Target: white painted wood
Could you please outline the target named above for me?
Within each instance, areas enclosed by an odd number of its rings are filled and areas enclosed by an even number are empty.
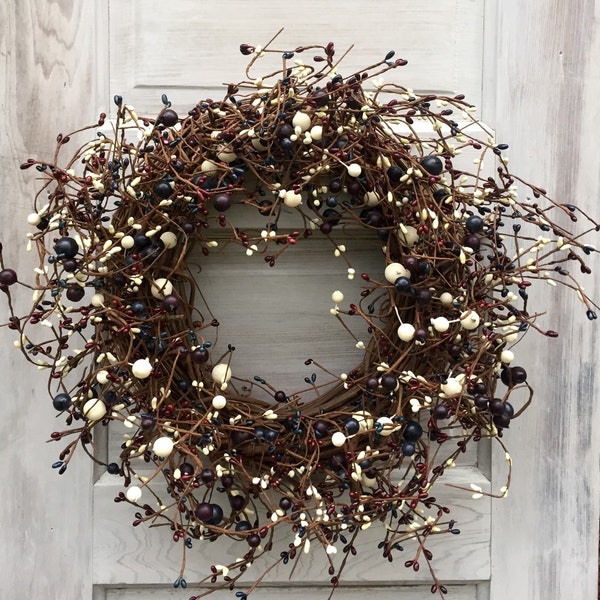
[[[181,600],[182,591],[165,588],[138,588],[128,589],[107,589],[105,597],[101,600],[137,600],[142,597],[146,600]],[[283,593],[279,588],[260,588],[260,600],[279,600],[284,593],[286,600],[315,600],[327,600],[331,592],[330,588],[317,587],[304,585],[300,588],[289,586]],[[379,585],[370,585],[366,587],[353,587],[341,586],[333,596],[334,600],[340,598],[344,600],[361,600],[375,593],[378,600],[396,600],[400,597],[398,587]],[[477,587],[473,585],[458,586],[450,585],[448,589],[448,598],[455,600],[479,600]],[[401,600],[422,600],[430,596],[429,586],[407,586],[402,588],[401,595]],[[190,594],[199,593],[198,589],[188,589]],[[224,591],[223,598],[228,594]]]
[[[359,0],[331,0],[325,3],[314,0],[300,0],[285,6],[266,0],[256,0],[251,3],[241,0],[216,1],[177,0],[176,5],[156,0],[121,0],[111,2],[111,93],[120,93],[139,110],[155,112],[165,91],[178,106],[192,106],[201,98],[214,94],[222,98],[222,82],[235,83],[245,78],[244,70],[249,58],[238,53],[240,43],[263,45],[283,26],[285,30],[273,47],[286,51],[302,44],[335,42],[338,56],[354,43],[355,49],[344,62],[342,72],[348,74],[381,60],[388,50],[397,50],[397,56],[409,59],[409,65],[398,71],[394,79],[418,90],[466,93],[473,103],[480,104],[481,94],[483,1],[477,0],[449,0],[429,4],[416,0],[367,2]],[[295,57],[312,64],[312,50]],[[255,70],[254,78],[271,71],[260,67]],[[277,54],[265,64],[281,64]]]
[[[140,585],[167,584],[175,579],[179,572],[182,546],[171,542],[167,531],[163,528],[131,527],[135,510],[128,506],[113,503],[113,499],[122,489],[117,479],[106,473],[94,487],[94,502],[98,509],[94,522],[94,552],[95,560],[94,583],[110,586],[120,584]],[[441,502],[453,508],[449,518],[455,519],[461,532],[459,536],[445,534],[431,537],[427,545],[434,554],[434,568],[438,577],[445,583],[482,581],[488,579],[490,571],[489,548],[489,536],[491,501],[486,497],[473,500],[470,492],[445,485],[445,483],[466,487],[473,482],[487,491],[489,484],[476,467],[450,469],[440,481],[435,495]],[[417,573],[404,567],[402,563],[412,557],[410,543],[403,544],[405,551],[397,555],[397,568],[383,560],[376,546],[381,538],[376,523],[364,535],[359,543],[359,559],[343,573],[344,583],[375,582],[379,584],[410,581],[430,582],[430,575],[425,566]],[[204,577],[214,562],[225,564],[239,556],[239,544],[224,539],[213,543],[194,541],[194,548],[186,552],[186,579],[190,584]],[[329,577],[323,568],[324,554],[314,547],[308,555],[302,555],[294,573],[292,585],[297,585],[301,582],[328,583]],[[275,568],[264,581],[270,584],[289,585],[290,568],[282,565]],[[249,572],[246,581],[253,581],[269,563],[261,559],[256,564],[256,569]],[[278,538],[287,545],[290,531]],[[273,550],[273,556],[278,557],[279,550]],[[108,505],[111,510],[100,510]]]
[[[79,600],[92,598],[91,561],[91,464],[82,457],[75,459],[62,478],[50,468],[61,448],[56,444],[45,443],[54,427],[54,411],[47,393],[43,376],[33,371],[13,347],[14,334],[5,328],[0,328],[0,342],[2,417],[0,425],[0,528],[2,539],[0,546],[0,597],[13,600]],[[19,171],[19,164],[29,157],[51,159],[58,132],[96,119],[99,111],[98,91],[106,89],[103,66],[98,70],[95,58],[102,49],[104,21],[95,3],[63,0],[50,3],[39,0],[0,2],[0,188],[2,192],[0,211],[0,235],[6,265],[16,269],[24,280],[32,281],[33,257],[25,252],[25,224],[35,190],[36,171]],[[0,297],[0,323],[7,319],[6,300]],[[20,297],[30,299],[30,291],[23,289]]]
[[[600,429],[598,367],[600,360],[597,323],[586,321],[583,307],[572,294],[548,289],[540,290],[538,298],[551,309],[540,321],[541,326],[560,331],[558,340],[547,340],[532,333],[517,353],[523,357],[536,393],[532,407],[513,425],[506,439],[514,459],[514,483],[507,501],[493,503],[492,600],[560,600],[565,599],[590,600],[597,599]],[[598,138],[600,79],[600,21],[595,1],[581,0],[550,4],[542,0],[501,0],[495,7],[497,13],[495,85],[488,85],[484,105],[492,109],[484,117],[495,124],[499,141],[511,143],[511,166],[521,174],[547,188],[553,197],[578,204],[597,216],[600,192]],[[600,262],[597,255],[590,259],[595,274],[583,281],[587,292],[596,299],[600,298]]]

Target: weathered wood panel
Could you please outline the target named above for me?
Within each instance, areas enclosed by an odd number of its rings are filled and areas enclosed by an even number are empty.
[[[13,347],[14,334],[3,327],[0,331],[0,358],[3,370],[0,388],[3,409],[0,425],[0,526],[2,537],[0,548],[0,597],[15,600],[38,598],[62,600],[79,600],[91,597],[91,466],[87,460],[75,460],[61,479],[50,467],[60,449],[45,443],[53,427],[54,412],[44,384],[44,375],[31,369]],[[38,0],[20,0],[0,2],[0,187],[2,194],[0,209],[0,236],[6,265],[16,269],[23,279],[30,281],[33,258],[25,252],[26,219],[35,189],[35,171],[20,172],[19,164],[29,157],[51,158],[57,132],[96,119],[100,109],[97,92],[105,88],[102,70],[97,69],[98,44],[103,38],[103,21],[95,3],[64,0],[49,2]],[[3,297],[0,301],[0,322],[7,322],[6,302]],[[30,291],[23,290],[23,297],[30,299]]]
[[[550,310],[538,323],[544,328],[559,330],[561,337],[552,341],[531,333],[524,346],[515,349],[530,373],[530,383],[536,388],[535,402],[505,437],[514,459],[513,489],[507,500],[493,504],[492,600],[561,600],[567,598],[590,600],[597,598],[598,516],[600,496],[598,461],[600,450],[598,379],[600,352],[598,344],[598,324],[586,320],[584,307],[573,294],[545,287],[538,292],[538,300]],[[600,3],[589,0],[562,2],[503,0],[497,3],[497,30],[489,39],[497,37],[495,83],[487,87],[485,104],[492,111],[484,117],[495,125],[499,141],[510,143],[513,170],[546,187],[553,197],[578,204],[598,216],[598,198],[600,194],[598,137],[600,78]],[[597,300],[600,296],[600,262],[596,255],[589,258],[595,274],[583,281],[586,291]],[[573,264],[574,276],[579,269]]]
[[[139,110],[156,110],[162,93],[167,92],[178,105],[190,105],[218,90],[218,97],[223,97],[222,84],[241,80],[249,57],[240,55],[238,48],[241,42],[257,45],[265,44],[281,27],[286,28],[273,47],[283,50],[293,49],[302,44],[335,42],[338,56],[354,43],[355,50],[344,60],[343,73],[350,73],[381,60],[388,50],[396,50],[398,56],[409,59],[409,65],[401,69],[398,79],[414,89],[465,93],[478,105],[481,97],[482,27],[484,3],[479,0],[448,0],[428,4],[417,0],[366,2],[358,0],[331,0],[325,3],[314,0],[299,0],[285,7],[266,0],[247,2],[243,0],[210,1],[178,0],[177,5],[151,0],[120,0],[111,4],[111,91],[123,95]],[[295,56],[312,65],[313,50]],[[253,69],[253,77],[263,76],[265,72],[260,65]],[[265,64],[280,64],[277,54]]]

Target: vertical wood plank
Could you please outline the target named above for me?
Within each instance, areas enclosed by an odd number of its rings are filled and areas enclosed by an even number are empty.
[[[94,122],[100,109],[99,92],[107,80],[107,68],[97,64],[98,51],[106,37],[105,3],[83,2],[72,0],[19,0],[0,3],[0,166],[0,235],[6,265],[16,269],[24,280],[32,281],[33,257],[25,252],[26,219],[35,189],[35,171],[19,171],[19,164],[29,157],[51,159],[57,133],[79,124]],[[13,347],[14,334],[3,327],[0,331],[0,358],[3,370],[0,386],[3,410],[0,425],[0,527],[2,534],[0,549],[0,597],[15,600],[42,598],[49,600],[83,600],[91,598],[91,465],[87,459],[74,460],[62,479],[50,467],[61,447],[44,443],[53,428],[54,411],[45,388],[43,373],[32,370]],[[0,301],[0,322],[7,322],[6,302],[3,297]],[[20,298],[30,298],[30,292],[22,289]]]
[[[600,450],[598,387],[598,324],[587,321],[584,307],[572,294],[547,288],[538,292],[537,302],[551,309],[537,324],[561,332],[559,340],[542,339],[532,332],[525,344],[518,347],[518,357],[527,357],[525,364],[536,392],[533,406],[513,425],[506,439],[515,463],[512,493],[507,500],[493,505],[493,535],[491,599],[538,600],[573,598],[589,600],[597,598],[597,578],[599,491],[598,459]],[[594,0],[574,0],[570,2],[505,0],[498,2],[496,85],[488,87],[486,105],[496,110],[483,116],[496,127],[498,141],[511,144],[511,166],[526,178],[546,187],[553,197],[577,204],[597,215],[600,191],[597,125],[600,115],[600,72],[597,61],[600,51],[599,15]],[[590,257],[595,274],[583,282],[587,292],[597,300],[600,296],[600,260]],[[582,276],[573,262],[572,274]]]

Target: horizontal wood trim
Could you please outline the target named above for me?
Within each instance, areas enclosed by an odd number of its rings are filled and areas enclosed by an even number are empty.
[[[362,586],[358,587],[340,586],[334,595],[333,600],[339,599],[348,600],[363,600],[376,594],[377,600],[422,600],[429,597],[435,598],[430,593],[430,586],[425,585],[415,586],[378,586],[371,584],[367,587]],[[188,597],[181,589],[136,586],[131,588],[106,588],[104,596],[98,596],[97,600],[181,600],[183,596]],[[302,584],[300,588],[287,585],[284,592],[281,588],[260,587],[256,594],[261,600],[280,600],[283,592],[287,600],[328,600],[332,588]],[[477,585],[448,585],[448,597],[452,600],[479,600]],[[198,594],[201,589],[188,587],[187,594]],[[224,592],[208,598],[221,598],[228,595]]]
[[[134,509],[127,505],[114,503],[113,498],[123,489],[118,478],[105,474],[94,487],[95,518],[94,523],[94,583],[109,586],[123,584],[169,584],[179,573],[182,546],[171,542],[168,528],[132,527]],[[487,491],[490,482],[474,467],[452,469],[439,481],[436,496],[443,504],[453,508],[449,517],[455,520],[461,532],[459,536],[447,535],[432,536],[427,546],[434,554],[434,570],[441,581],[454,582],[487,581],[490,571],[490,499],[486,496],[473,501],[470,492],[443,485],[445,483],[467,487],[473,482]],[[380,584],[402,581],[430,581],[429,571],[424,567],[417,573],[403,567],[403,561],[412,558],[413,547],[408,543],[404,544],[405,551],[397,555],[398,566],[393,569],[376,548],[381,532],[377,523],[363,535],[356,561],[343,574],[344,583],[376,582]],[[220,540],[214,543],[194,541],[194,548],[186,552],[186,579],[190,582],[201,580],[215,561],[221,564],[234,560],[241,553],[238,544],[229,540]],[[302,555],[291,582],[327,582],[329,578],[323,571],[323,552],[315,546],[308,555]],[[270,584],[289,585],[290,567],[281,565],[274,569],[266,581]],[[268,564],[262,559],[249,571],[248,580],[252,581]],[[287,545],[290,532],[281,529],[280,542]]]

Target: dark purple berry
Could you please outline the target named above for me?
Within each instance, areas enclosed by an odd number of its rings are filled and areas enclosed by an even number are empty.
[[[489,409],[492,414],[497,416],[504,414],[505,409],[504,404],[502,400],[498,398],[495,398],[489,402]]]
[[[318,89],[312,93],[310,97],[315,103],[318,107],[322,107],[326,105],[329,101],[329,96],[324,89]]]
[[[161,123],[167,127],[171,127],[177,124],[179,118],[177,114],[174,110],[168,108],[162,113],[159,119]]]
[[[11,286],[17,282],[17,276],[16,272],[12,269],[7,268],[0,271],[0,285]]]
[[[248,431],[244,431],[236,430],[231,433],[231,442],[233,447],[237,447],[249,441],[254,439],[254,435]]]
[[[347,463],[344,451],[339,450],[333,453],[330,458],[330,463],[331,467],[335,470],[346,467]]]
[[[368,209],[360,213],[361,219],[365,225],[370,227],[377,228],[382,228],[385,224],[385,220],[384,216],[380,210],[374,209]]]
[[[213,514],[213,509],[211,504],[207,502],[202,502],[197,505],[194,512],[196,517],[201,521],[207,523],[212,520]]]
[[[417,260],[416,265],[414,270],[416,274],[421,275],[428,275],[431,270],[431,264],[425,259],[421,258]]]
[[[190,463],[182,463],[179,468],[182,478],[186,479],[189,478],[194,475],[195,469],[194,465]]]
[[[482,395],[477,395],[474,399],[474,404],[476,408],[480,410],[484,410],[488,408],[489,404],[489,399],[486,397]]]
[[[340,179],[339,178],[335,178],[329,182],[329,191],[333,193],[337,193],[340,192],[342,188],[342,184]]]
[[[291,136],[290,135],[294,134],[294,130],[292,126],[290,124],[286,123],[282,123],[278,129],[276,133],[276,136],[280,139],[288,138]]]
[[[193,362],[197,364],[203,364],[207,362],[209,358],[209,353],[207,349],[202,347],[197,347],[192,351],[190,355]]]
[[[322,420],[318,420],[313,423],[313,429],[317,437],[320,438],[327,436],[329,429],[327,422]]]
[[[282,403],[287,402],[287,396],[284,391],[279,390],[281,391],[276,391],[274,394],[274,399],[278,402]]]
[[[205,483],[211,483],[215,480],[215,475],[214,471],[210,468],[206,468],[201,471],[200,475],[200,479]]]
[[[379,386],[379,382],[378,378],[374,377],[371,377],[367,379],[365,386],[367,391],[370,392],[375,392]]]
[[[415,299],[417,303],[424,304],[429,304],[432,299],[432,293],[428,289],[422,288],[415,292]]]
[[[242,510],[246,504],[246,500],[244,496],[240,495],[234,495],[229,497],[230,504],[232,508],[236,513]]]
[[[479,382],[473,385],[473,393],[482,395],[486,393],[487,389],[486,385],[482,382]]]
[[[84,298],[85,294],[85,289],[82,287],[77,285],[68,287],[66,291],[66,295],[69,300],[73,302],[78,302]]]
[[[356,178],[352,178],[351,180],[347,182],[347,187],[348,193],[354,196],[359,196],[363,191],[363,187],[360,181]]]
[[[511,378],[514,385],[525,383],[527,379],[527,373],[525,369],[519,366],[515,366],[510,369]]]
[[[147,415],[143,415],[141,419],[141,421],[140,425],[142,430],[150,430],[154,428],[156,422],[154,417]]]
[[[213,204],[215,208],[219,212],[225,212],[230,208],[232,204],[232,200],[230,194],[217,194],[213,199]]]
[[[162,301],[162,305],[165,310],[172,312],[176,311],[179,306],[179,299],[175,294],[170,294],[165,297]]]
[[[449,410],[447,406],[442,404],[441,404],[439,405],[438,405],[433,409],[432,414],[435,419],[444,419],[448,418],[449,414]]]
[[[73,259],[67,259],[62,262],[63,269],[67,272],[71,273],[76,271],[77,270],[79,266],[78,261],[77,261]]]
[[[501,373],[501,380],[506,386],[511,387],[521,384],[525,382],[527,378],[527,373],[522,367],[516,366],[515,367],[507,368],[503,369]]]
[[[279,501],[279,506],[281,509],[286,511],[291,509],[293,504],[291,500],[290,499],[286,497],[282,497]]]
[[[388,374],[384,374],[381,378],[380,382],[383,389],[387,391],[394,391],[399,383],[397,379],[394,375]]]
[[[426,330],[422,328],[418,328],[415,330],[414,339],[417,341],[421,342],[425,342],[427,338],[428,335]]]
[[[503,415],[495,415],[493,418],[493,422],[496,427],[500,429],[504,428],[508,428],[510,424],[510,418],[505,414],[501,414]]]
[[[229,489],[233,486],[234,480],[234,479],[232,475],[226,474],[221,477],[220,482],[224,489]]]
[[[466,236],[463,240],[463,245],[471,249],[475,252],[479,251],[481,242],[477,235],[472,234]]]
[[[269,200],[262,200],[259,204],[260,207],[258,211],[261,215],[268,215],[273,207],[273,203]]]

